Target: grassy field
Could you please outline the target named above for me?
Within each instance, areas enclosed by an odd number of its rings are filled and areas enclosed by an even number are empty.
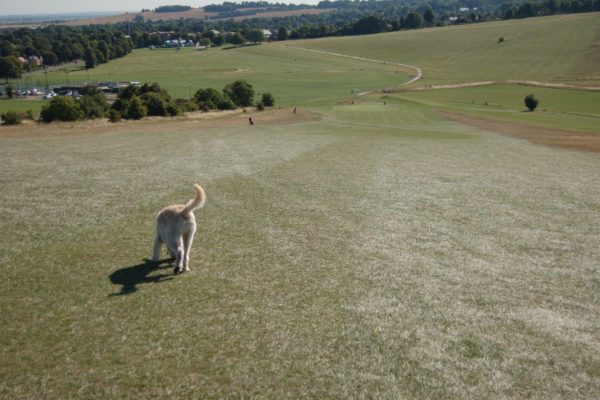
[[[600,20],[598,13],[565,15],[431,29],[415,30],[363,36],[358,41],[356,37],[343,37],[289,42],[295,46],[415,65],[424,70],[424,79],[418,83],[424,85],[435,83],[457,83],[492,80],[527,80],[583,84],[600,84],[600,49],[598,45],[600,38]],[[499,37],[505,37],[505,42],[498,43]]]
[[[378,95],[374,97],[386,102],[416,102],[434,108],[443,109],[491,118],[496,120],[517,122],[548,127],[596,133],[600,133],[600,91],[592,91],[557,89],[524,86],[520,85],[487,85],[487,86],[404,92],[382,96]],[[530,93],[534,94],[539,101],[539,105],[535,112],[525,112],[524,97]]]
[[[92,70],[100,78],[155,81],[184,98],[191,78],[197,87],[219,87],[239,77],[252,82],[259,91],[271,90],[283,108],[263,112],[210,113],[114,124],[105,121],[0,127],[0,214],[2,279],[0,285],[0,399],[275,398],[479,399],[486,398],[595,398],[600,391],[600,164],[599,154],[550,148],[449,121],[435,111],[441,109],[498,119],[598,133],[597,93],[503,85],[357,96],[356,92],[390,86],[409,79],[405,71],[383,64],[268,46],[232,50],[135,52],[129,57]],[[175,276],[168,262],[149,264],[155,215],[165,205],[190,199],[196,180],[207,190],[207,207],[196,212],[199,229],[191,252],[191,273]],[[533,91],[540,100],[540,112],[523,113],[522,98]],[[354,38],[365,53],[372,36]],[[421,31],[463,32],[463,27]],[[542,25],[564,17],[530,20]],[[477,25],[484,29],[505,23]]]
[[[250,130],[242,113],[227,127],[184,121],[122,125],[97,134],[1,139],[2,180],[0,229],[7,233],[0,246],[2,266],[0,397],[9,398],[269,397],[372,398],[593,397],[600,389],[598,269],[600,230],[600,166],[597,155],[534,147],[521,141],[485,133],[437,118],[427,107],[412,102],[401,105],[368,103],[320,108],[313,116],[281,109],[284,121],[262,124],[264,113]],[[209,198],[206,208],[197,212],[200,227],[192,254],[192,273],[175,277],[166,263],[157,268],[143,263],[151,248],[154,215],[163,205],[189,199],[196,179],[205,186]],[[53,129],[77,130],[57,124]]]

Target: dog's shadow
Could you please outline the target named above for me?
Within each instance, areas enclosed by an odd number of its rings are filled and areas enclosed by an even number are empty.
[[[113,272],[109,277],[111,282],[116,285],[122,285],[120,292],[110,294],[110,296],[115,296],[132,294],[138,290],[137,285],[147,283],[158,283],[173,279],[173,274],[160,274],[149,276],[151,273],[160,269],[170,269],[173,259],[165,259],[157,262],[153,262],[148,259],[144,259],[142,263],[135,265],[121,268]]]

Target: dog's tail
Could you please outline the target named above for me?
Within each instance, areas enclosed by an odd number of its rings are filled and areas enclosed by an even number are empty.
[[[196,196],[187,203],[184,208],[181,212],[181,214],[187,214],[198,208],[200,208],[204,206],[206,199],[206,195],[204,189],[198,184],[194,184],[194,188],[196,192]]]

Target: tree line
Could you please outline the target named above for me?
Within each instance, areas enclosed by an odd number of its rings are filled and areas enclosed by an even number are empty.
[[[237,80],[225,86],[221,91],[213,88],[202,88],[197,91],[192,100],[179,99],[175,100],[157,83],[138,85],[130,85],[120,90],[116,99],[112,104],[108,102],[105,94],[94,85],[86,85],[79,90],[80,97],[76,98],[71,96],[56,96],[47,104],[42,107],[39,120],[48,123],[56,121],[74,121],[92,119],[107,118],[114,123],[123,119],[137,120],[147,116],[168,117],[174,117],[189,111],[231,110],[241,107],[250,107],[255,106],[260,112],[267,107],[274,106],[275,100],[269,92],[262,93],[260,100],[256,101],[256,95],[253,86],[244,80]],[[1,116],[5,124],[18,124],[24,119],[33,119],[33,112],[21,113],[14,111],[8,111]]]
[[[57,25],[51,25],[46,27],[34,29],[25,28],[15,29],[7,29],[0,31],[0,79],[15,79],[20,77],[22,72],[49,66],[53,66],[72,61],[85,59],[87,68],[92,68],[98,64],[105,63],[113,59],[125,56],[131,52],[134,44],[126,36],[122,27],[108,25],[103,26],[72,27]]]

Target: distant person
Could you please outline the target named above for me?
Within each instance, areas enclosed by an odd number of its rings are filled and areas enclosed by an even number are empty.
[[[248,118],[249,122],[250,125],[254,125],[254,123],[252,117],[250,117]]]
[[[296,111],[296,107],[294,107],[293,113],[295,114],[297,110]]]

